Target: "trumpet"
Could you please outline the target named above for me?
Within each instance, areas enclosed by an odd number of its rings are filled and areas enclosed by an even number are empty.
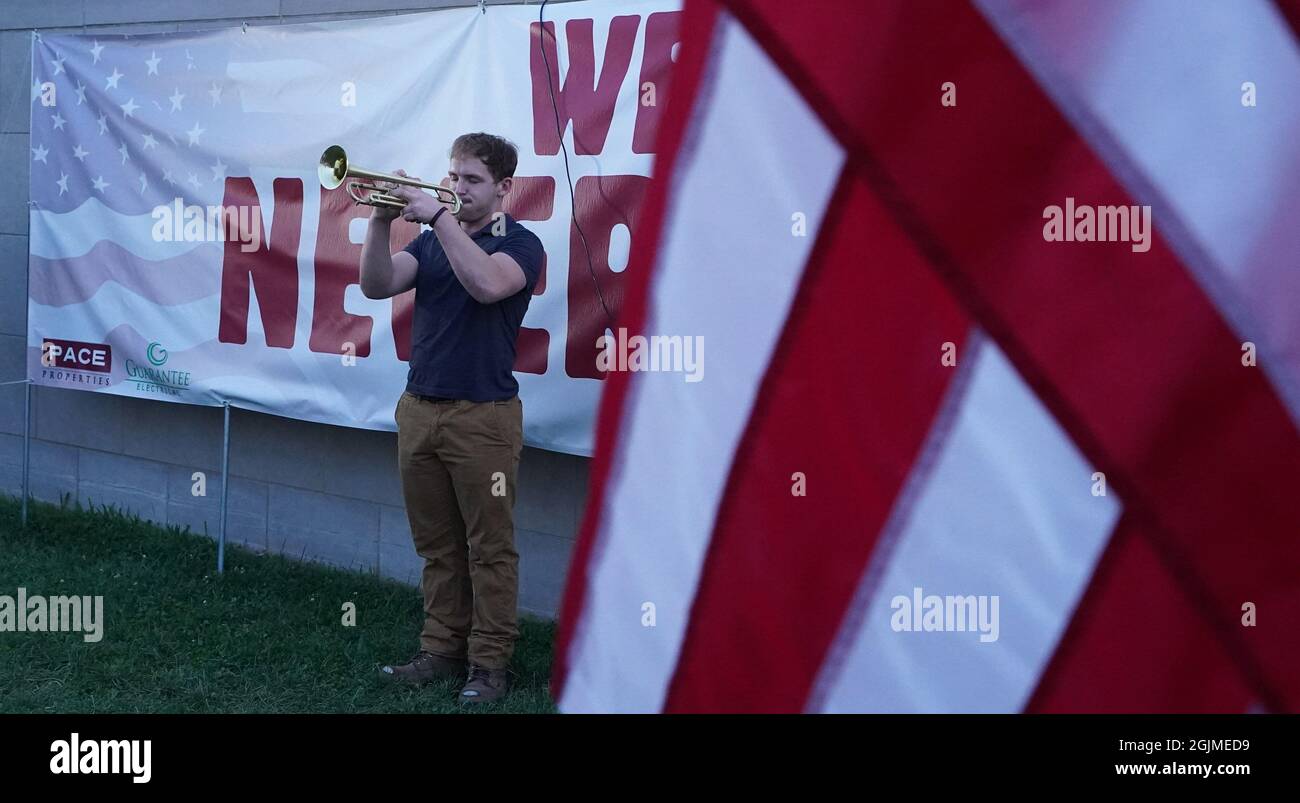
[[[344,184],[347,179],[368,179],[369,181],[348,181],[346,191],[355,203],[400,209],[405,207],[407,203],[404,199],[387,193],[373,181],[383,181],[433,190],[440,200],[450,205],[450,211],[455,215],[461,208],[460,198],[452,189],[442,186],[420,182],[408,177],[367,170],[350,165],[344,148],[333,144],[324,151],[319,161],[318,174],[321,185],[326,189],[333,190]]]

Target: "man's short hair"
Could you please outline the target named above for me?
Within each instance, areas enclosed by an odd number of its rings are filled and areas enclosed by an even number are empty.
[[[516,145],[503,137],[481,132],[462,134],[456,138],[449,152],[449,158],[473,157],[480,159],[491,173],[494,182],[499,182],[505,178],[514,176],[518,160]]]

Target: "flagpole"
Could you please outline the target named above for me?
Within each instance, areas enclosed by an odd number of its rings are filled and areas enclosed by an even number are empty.
[[[22,493],[21,510],[21,526],[25,529],[27,525],[28,515],[29,476],[30,454],[30,416],[32,383],[28,379],[25,383],[23,454],[21,489]]]
[[[222,493],[220,511],[220,524],[218,541],[217,564],[217,573],[221,575],[224,571],[224,549],[226,530],[229,481],[228,467],[230,428],[230,409],[229,400],[223,401],[224,417],[222,460]]]

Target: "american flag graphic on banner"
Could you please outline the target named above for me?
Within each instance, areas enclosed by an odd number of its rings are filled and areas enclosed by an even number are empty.
[[[231,55],[226,34],[214,32],[190,37],[68,36],[33,33],[33,84],[31,90],[29,372],[38,383],[87,389],[120,388],[166,400],[192,400],[200,382],[220,372],[217,335],[209,323],[218,319],[223,260],[227,239],[247,253],[267,248],[256,205],[243,203],[244,223],[206,210],[227,203],[226,177],[253,175],[249,159],[265,157],[265,148],[240,146],[241,137],[257,127],[258,116],[234,93],[226,72]]]
[[[567,589],[552,689],[565,712],[1295,712],[1300,706],[1300,272],[1300,53],[1293,2],[870,2],[846,12],[770,0],[687,0],[684,40],[647,206],[648,247],[635,255],[622,325],[639,335],[698,335],[709,345],[709,379],[692,385],[653,371],[616,374],[601,403],[591,494]]]

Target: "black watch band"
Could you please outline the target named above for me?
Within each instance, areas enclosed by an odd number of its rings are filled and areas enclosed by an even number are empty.
[[[448,207],[442,206],[434,215],[431,219],[429,224],[431,228],[436,222],[440,215],[444,213],[448,210]]]

